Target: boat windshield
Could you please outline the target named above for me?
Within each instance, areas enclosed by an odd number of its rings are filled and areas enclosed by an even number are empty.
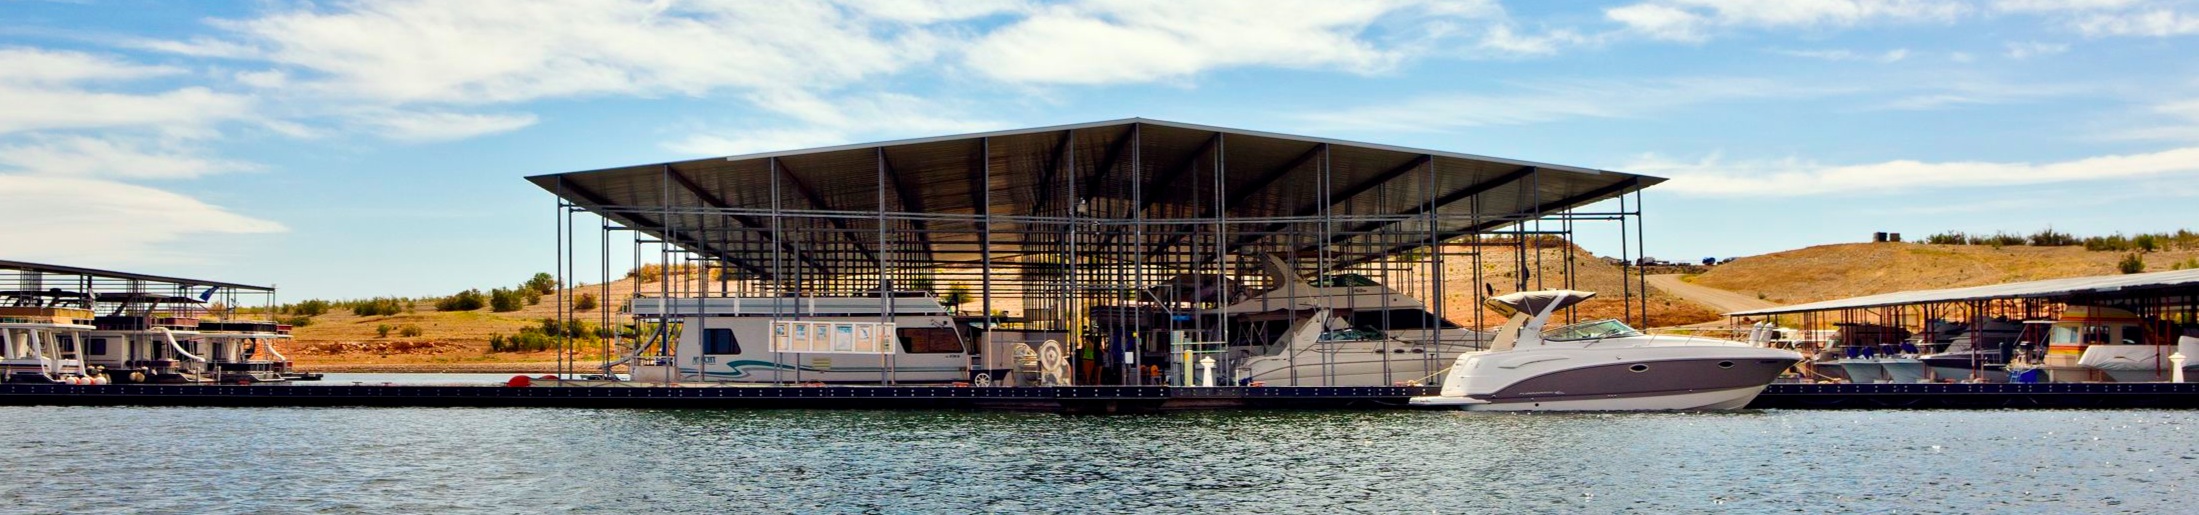
[[[1543,339],[1553,341],[1569,341],[1620,337],[1639,336],[1644,334],[1616,319],[1601,320],[1577,323],[1543,330]]]

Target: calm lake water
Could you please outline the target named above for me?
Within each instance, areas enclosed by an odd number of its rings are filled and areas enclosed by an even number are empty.
[[[1710,414],[1507,415],[1448,412],[1221,412],[1127,416],[1067,416],[1025,413],[515,409],[62,408],[0,408],[0,431],[14,444],[0,458],[0,511],[47,513],[151,510],[170,513],[754,512],[1658,512],[1719,510],[1754,512],[2189,512],[2199,476],[2199,411],[1746,412]]]

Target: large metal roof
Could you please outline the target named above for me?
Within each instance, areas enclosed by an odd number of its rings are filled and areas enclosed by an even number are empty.
[[[115,271],[71,266],[0,260],[0,271],[10,271],[22,273],[58,276],[73,276],[100,279],[149,282],[181,287],[216,287],[242,291],[271,292],[275,289],[271,287],[217,281]]]
[[[1907,291],[1728,313],[1727,316],[1757,316],[1949,302],[2006,299],[2050,299],[2086,296],[2107,296],[2136,293],[2141,291],[2199,285],[2199,269],[2058,279],[1932,290]]]
[[[532,176],[527,180],[588,211],[700,255],[725,260],[756,276],[768,275],[774,255],[799,260],[794,266],[828,274],[859,273],[884,254],[903,264],[972,263],[985,243],[998,261],[1045,232],[1089,231],[1106,235],[1100,242],[1136,246],[1155,254],[1217,248],[1312,251],[1319,247],[1340,264],[1413,249],[1410,239],[1426,241],[1488,231],[1636,191],[1664,181],[1657,177],[1459,153],[1133,118],[1080,124],[816,148]]]

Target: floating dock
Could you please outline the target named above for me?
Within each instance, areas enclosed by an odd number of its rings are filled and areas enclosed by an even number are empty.
[[[1147,386],[1019,387],[875,386],[788,387],[546,387],[359,385],[106,385],[0,384],[0,405],[294,407],[511,407],[685,409],[948,409],[1040,411],[1071,413],[1130,413],[1222,409],[1341,409],[1364,410],[1406,409],[1410,397],[1437,394],[1432,387],[1210,387],[1194,388]],[[1753,409],[2075,409],[2128,408],[2199,409],[2199,383],[2069,383],[2061,384],[1773,384],[1749,406]]]
[[[487,386],[326,385],[96,385],[0,384],[0,405],[306,407],[528,407],[693,409],[971,409],[1103,413],[1228,409],[1403,409],[1410,397],[1437,393],[1428,387],[1211,387],[1189,388],[1153,386],[1019,387],[875,386],[781,387],[513,387]]]
[[[2072,409],[2139,408],[2183,409],[2199,408],[2199,383],[2117,383],[1953,384],[1931,383],[1905,384],[1880,383],[1876,384],[1772,384],[1748,407],[1754,409]]]

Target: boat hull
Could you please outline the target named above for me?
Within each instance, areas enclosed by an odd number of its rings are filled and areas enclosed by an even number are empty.
[[[1432,383],[1465,349],[1450,352],[1420,353],[1392,353],[1386,362],[1379,353],[1340,353],[1325,360],[1318,356],[1306,356],[1295,364],[1281,358],[1265,357],[1249,361],[1237,374],[1242,383],[1260,382],[1268,386],[1387,386],[1401,382]]]
[[[1879,360],[1879,365],[1885,372],[1890,382],[1907,384],[1929,382],[1931,369],[1921,361],[1913,359],[1883,359]]]
[[[1445,384],[1444,396],[1414,399],[1416,405],[1431,406],[1450,405],[1470,410],[1507,411],[1647,411],[1735,409],[1746,405],[1768,384],[1802,358],[1791,351],[1744,347],[1725,348],[1709,353],[1704,348],[1668,347],[1597,350],[1521,351],[1476,353],[1461,361],[1464,372],[1454,371],[1453,384]]]
[[[1455,406],[1468,411],[1696,411],[1741,409],[1745,407],[1765,389],[1764,385],[1737,388],[1624,397],[1581,399],[1503,402],[1460,403]],[[1416,398],[1413,404],[1427,406],[1441,406],[1437,401],[1422,401]]]
[[[1836,364],[1841,369],[1849,382],[1854,383],[1878,383],[1886,381],[1883,367],[1875,360],[1848,359],[1829,363]]]

